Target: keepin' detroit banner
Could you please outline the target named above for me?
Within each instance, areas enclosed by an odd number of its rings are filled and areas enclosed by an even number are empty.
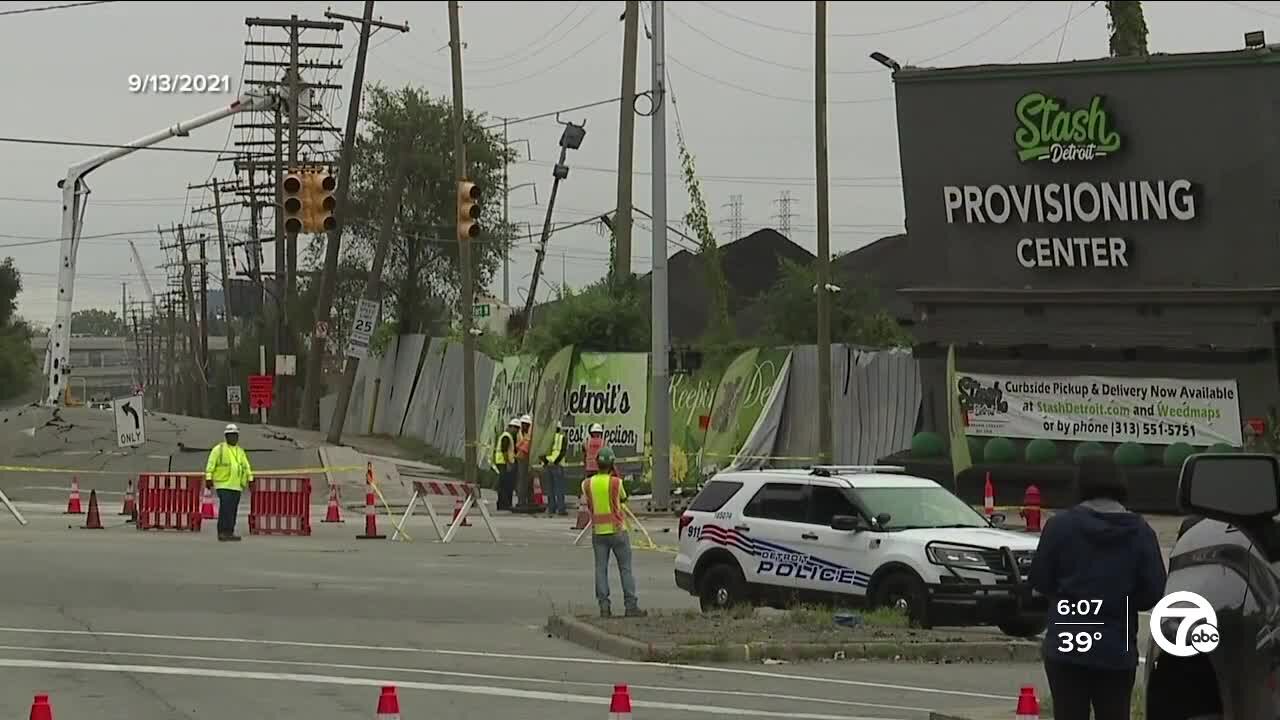
[[[1131,378],[1088,376],[1033,376],[997,375],[957,372],[955,391],[958,395],[966,434],[974,436],[1079,441],[1165,445],[1182,442],[1199,447],[1223,442],[1238,447],[1243,444],[1237,381],[1160,378]]]

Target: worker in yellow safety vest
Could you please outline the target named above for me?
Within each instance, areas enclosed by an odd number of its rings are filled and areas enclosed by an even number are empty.
[[[604,446],[596,457],[598,471],[583,481],[581,498],[587,505],[593,529],[592,543],[595,563],[595,593],[602,617],[612,616],[608,575],[610,553],[616,558],[624,597],[626,617],[643,617],[648,614],[639,608],[632,567],[631,546],[626,528],[624,506],[627,496],[621,480],[613,472],[615,457],[612,449]]]
[[[513,506],[513,496],[515,489],[516,467],[516,434],[519,428],[519,422],[518,418],[512,418],[509,422],[506,429],[501,433],[495,445],[493,463],[499,474],[497,510],[511,510]]]
[[[234,534],[239,503],[242,494],[253,482],[252,469],[246,453],[239,443],[239,430],[235,424],[228,424],[224,430],[224,441],[213,447],[208,458],[205,471],[206,488],[215,489],[219,500],[219,510],[217,518],[217,541],[240,541],[239,537]]]
[[[565,504],[565,480],[563,462],[566,446],[566,440],[561,421],[557,420],[552,438],[550,450],[541,457],[549,487],[545,489],[549,496],[547,507],[548,515],[555,513],[561,516],[567,516],[567,510]]]

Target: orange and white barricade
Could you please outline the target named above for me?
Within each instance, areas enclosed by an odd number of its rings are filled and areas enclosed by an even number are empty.
[[[137,530],[164,529],[199,532],[202,526],[201,507],[201,493],[204,483],[204,475],[176,473],[144,473],[139,475],[136,503],[137,507]]]
[[[255,478],[250,490],[249,531],[251,535],[274,535],[311,536],[310,512],[311,482],[309,478],[268,476]]]
[[[403,532],[403,528],[419,502],[423,504],[440,541],[444,543],[451,542],[458,528],[463,526],[472,508],[478,508],[482,518],[494,542],[502,541],[478,489],[474,486],[460,481],[432,479],[413,480],[414,492],[404,514],[396,526],[392,539],[397,539]],[[457,510],[447,529],[442,532],[441,524],[430,501],[431,496],[443,496],[453,498],[461,498],[463,504]]]

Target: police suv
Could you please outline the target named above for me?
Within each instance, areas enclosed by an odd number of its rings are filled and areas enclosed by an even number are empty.
[[[905,474],[905,468],[884,466],[822,466],[804,470],[766,470],[720,473],[708,482],[679,520],[680,541],[675,566],[675,585],[699,598],[704,612],[745,603],[783,606],[799,600],[859,606],[902,608],[917,626],[994,624],[1007,634],[1024,638],[1044,631],[1048,602],[1030,589],[1027,578],[1038,536],[997,528],[1004,518],[998,514],[990,521],[935,481]]]

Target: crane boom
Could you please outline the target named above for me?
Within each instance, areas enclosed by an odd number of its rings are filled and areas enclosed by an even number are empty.
[[[153,313],[158,315],[159,308],[151,285],[145,271],[144,266],[136,245],[133,240],[128,240],[129,243],[141,282],[142,282],[148,298],[153,308]]]
[[[69,168],[65,178],[58,183],[62,191],[62,217],[56,316],[45,357],[44,370],[47,384],[46,405],[58,405],[63,401],[65,388],[71,371],[70,360],[71,325],[77,258],[88,191],[84,178],[92,171],[111,161],[152,146],[174,137],[185,137],[192,131],[241,112],[273,109],[283,98],[276,90],[268,94],[246,93],[229,105],[172,126],[124,145],[113,148]]]

